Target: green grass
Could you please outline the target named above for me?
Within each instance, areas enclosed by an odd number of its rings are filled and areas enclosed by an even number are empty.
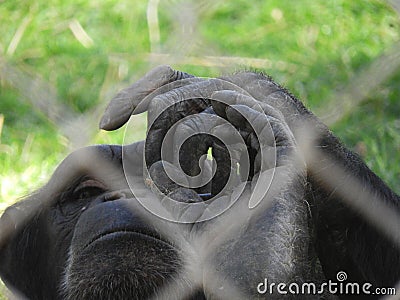
[[[0,300],[5,300],[7,299],[6,294],[7,296],[7,291],[5,286],[1,280],[0,281]]]
[[[213,2],[205,1],[195,5],[198,16],[192,39],[176,41],[182,30],[176,23],[179,19],[179,2],[160,3],[161,51],[168,53],[182,52],[193,56],[210,55],[239,56],[268,59],[274,63],[265,71],[289,88],[312,109],[321,106],[333,93],[349,83],[353,77],[399,39],[399,22],[395,13],[379,1],[249,1]],[[145,58],[151,49],[146,20],[146,0],[132,3],[81,1],[55,1],[16,2],[4,2],[0,7],[2,23],[0,30],[0,61],[22,71],[33,79],[40,78],[55,88],[57,100],[69,106],[73,112],[83,113],[107,100],[111,91],[132,81],[150,67]],[[5,117],[0,137],[0,200],[9,203],[44,182],[56,165],[70,150],[68,141],[53,123],[28,101],[18,85],[9,82],[7,72],[1,72],[0,113]],[[398,191],[399,172],[392,161],[399,161],[397,121],[399,88],[396,80],[387,82],[349,117],[333,128],[351,148],[365,143],[365,158],[369,165]],[[230,70],[196,65],[178,65],[171,62],[175,67],[204,76],[212,76]],[[76,19],[94,42],[88,49],[73,35],[69,25]],[[121,133],[100,133],[86,142],[121,142]],[[23,32],[18,43],[14,43],[18,31]],[[93,116],[94,122],[99,118],[98,114]]]
[[[160,2],[159,15],[161,31],[161,51],[165,53],[184,53],[190,56],[214,55],[247,57],[267,59],[273,63],[266,71],[292,91],[312,109],[324,106],[324,101],[349,83],[360,72],[399,39],[399,19],[389,7],[378,1],[252,1],[226,1],[204,1],[194,5],[198,17],[191,35],[182,36],[182,27],[176,23],[182,19],[179,1]],[[102,106],[118,87],[126,85],[150,68],[147,56],[151,49],[146,19],[146,1],[123,3],[112,1],[55,1],[3,2],[0,8],[2,23],[0,30],[0,65],[4,63],[22,72],[31,80],[39,78],[55,89],[55,101],[64,103],[75,113],[90,113],[94,125],[100,115],[91,113],[94,107]],[[0,198],[4,206],[45,182],[57,163],[71,150],[71,144],[55,124],[51,122],[21,90],[21,83],[10,82],[7,72],[1,69],[0,112],[4,117],[4,124],[0,133]],[[334,126],[335,132],[351,147],[363,145],[365,158],[370,166],[398,191],[399,171],[394,163],[399,161],[398,109],[397,100],[399,96],[398,80],[393,79],[387,82],[345,120]],[[198,65],[180,65],[173,61],[165,61],[176,67],[203,76],[214,76],[240,67],[223,68]],[[98,133],[85,142],[122,142],[122,133]],[[74,35],[70,27],[76,19],[92,40],[87,48]],[[39,87],[39,95],[46,93],[46,88]],[[15,37],[22,31],[19,40]]]
[[[95,127],[102,111],[94,108],[102,107],[117,89],[130,83],[150,68],[152,64],[148,60],[150,45],[146,16],[147,1],[95,1],[91,0],[53,1],[2,1],[0,7],[0,111],[5,120],[0,129],[0,210],[45,182],[61,159],[77,146],[69,141],[64,132],[35,105],[37,98],[48,97],[66,105],[76,114],[86,113],[93,125],[92,129],[82,128],[80,134],[90,135],[83,144],[102,143],[122,143],[123,131],[112,133],[98,132]],[[178,1],[159,1],[159,19],[161,31],[160,52],[177,54],[178,60],[164,61],[172,66],[200,76],[212,76],[246,67],[235,65],[228,68],[195,64],[179,64],[179,56],[185,54],[189,56],[231,56],[267,59],[272,63],[265,71],[287,87],[312,109],[321,108],[379,56],[399,40],[400,24],[398,16],[383,1],[303,0],[208,1],[196,2],[194,10]],[[399,72],[386,81],[349,115],[333,126],[334,132],[351,148],[358,150],[370,167],[394,189],[400,193],[400,137]],[[87,45],[74,36],[70,27],[78,22],[91,39]],[[195,26],[180,25],[185,15],[197,14]],[[25,77],[12,82],[9,70],[16,70]],[[46,85],[30,86],[38,78]],[[138,122],[138,130],[143,135],[143,123]],[[47,89],[48,85],[54,89],[54,95]]]

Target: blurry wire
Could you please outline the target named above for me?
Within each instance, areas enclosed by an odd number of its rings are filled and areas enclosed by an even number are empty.
[[[147,12],[147,20],[149,32],[150,45],[150,49],[151,53],[158,53],[160,50],[160,31],[158,17],[158,8],[159,0],[150,0],[148,1]]]
[[[71,108],[60,100],[54,87],[43,79],[36,75],[32,75],[20,68],[13,66],[0,56],[0,77],[1,81],[7,84],[20,93],[22,101],[26,101],[37,111],[44,115],[47,119],[58,127],[60,131],[67,139],[70,143],[70,148],[72,149],[86,145],[91,138],[97,131],[97,121],[93,119],[93,111],[90,111],[85,114],[80,114],[73,112]],[[95,107],[94,112],[100,109]],[[88,114],[92,117],[87,117]]]
[[[75,19],[74,19],[70,21],[69,26],[70,29],[75,37],[85,48],[89,48],[93,46],[94,42],[90,36],[88,34],[83,28],[79,21]]]
[[[400,13],[400,0],[387,0],[387,2],[398,12],[396,13]]]
[[[332,97],[325,102],[323,102],[321,107],[316,111],[316,115],[321,118],[323,122],[329,126],[332,125],[340,120],[355,109],[384,82],[400,70],[400,42],[397,42],[386,53],[379,57],[369,66],[365,69],[362,70],[352,78],[342,92],[334,93]]]
[[[28,101],[32,107],[45,115],[49,120],[57,125],[61,124],[67,120],[71,120],[75,117],[70,108],[58,100],[56,89],[36,75],[34,76],[25,71],[11,65],[4,59],[0,57],[0,72],[1,80],[21,94],[23,100]]]
[[[296,65],[281,61],[272,61],[268,59],[264,59],[247,57],[221,56],[180,56],[179,58],[173,55],[169,54],[164,54],[152,53],[146,58],[154,64],[159,64],[167,61],[177,65],[194,65],[208,67],[217,67],[234,69],[239,67],[246,68],[254,68],[267,69],[274,68],[278,69],[282,71],[294,72],[296,69]]]
[[[32,19],[31,15],[29,15],[23,19],[21,23],[13,37],[7,49],[6,53],[8,56],[12,56],[17,48],[20,41],[27,27]]]

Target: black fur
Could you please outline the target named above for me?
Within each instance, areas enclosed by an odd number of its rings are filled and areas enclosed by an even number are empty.
[[[256,285],[268,277],[269,282],[294,283],[335,281],[338,271],[345,271],[350,282],[369,282],[375,287],[392,287],[400,280],[400,252],[397,244],[365,219],[360,212],[348,205],[341,192],[347,192],[346,182],[351,176],[355,178],[378,199],[374,205],[386,204],[393,212],[400,214],[400,199],[356,155],[344,147],[336,137],[290,93],[262,74],[242,72],[222,78],[260,102],[272,107],[268,114],[274,117],[273,131],[277,147],[277,164],[285,167],[276,176],[267,195],[270,204],[261,204],[257,210],[248,210],[248,201],[260,167],[256,162],[260,144],[250,138],[252,133],[240,119],[233,119],[233,112],[227,110],[227,106],[207,98],[214,91],[198,90],[208,84],[187,74],[173,72],[170,68],[160,67],[151,76],[166,72],[161,84],[156,82],[155,88],[172,81],[188,78],[192,81],[171,88],[176,95],[190,95],[194,91],[193,102],[179,102],[162,114],[149,131],[145,151],[141,142],[125,147],[104,145],[81,149],[67,157],[56,170],[48,184],[22,201],[8,208],[0,219],[0,276],[7,285],[30,299],[143,299],[154,297],[173,299],[267,298],[272,299],[330,299],[335,297],[327,293],[320,295],[259,295]],[[206,122],[193,124],[185,122],[176,130],[191,131],[194,125],[208,131],[215,127],[211,115],[218,115],[236,124],[252,153],[250,175],[229,183],[226,174],[238,174],[227,158],[226,149],[206,135],[196,135],[181,148],[181,163],[186,171],[195,175],[199,172],[198,159],[210,146],[214,148],[219,167],[212,182],[197,189],[184,188],[169,180],[160,161],[160,142],[171,125],[184,117],[205,110]],[[205,222],[185,224],[176,224],[156,217],[143,208],[129,189],[127,177],[149,199],[158,201],[172,213],[181,217],[189,212],[165,205],[165,193],[179,203],[203,204],[201,195],[219,193],[227,182],[234,186],[209,205],[231,204],[231,208],[216,218]],[[145,82],[147,77],[140,82],[146,92],[134,96],[135,89],[124,92],[110,107],[102,121],[103,128],[116,128],[122,125],[142,98],[153,91],[152,85]],[[318,137],[314,144],[331,160],[307,161],[302,165],[290,158],[304,136],[296,131],[306,122],[313,127]],[[332,186],[321,175],[323,171],[330,168],[332,161],[343,169],[348,177],[340,179],[339,184]],[[248,181],[243,193],[237,202],[230,204],[230,194],[242,181]],[[143,156],[149,164],[149,172],[143,175]],[[123,152],[130,169],[124,173],[122,160]],[[156,110],[158,103],[149,103],[149,115]],[[217,83],[219,89],[230,89],[231,85]],[[112,118],[128,107],[120,119]],[[347,295],[337,295],[344,299],[358,297]],[[199,218],[206,211],[200,206]],[[257,121],[263,116],[254,111]],[[134,104],[124,103],[134,98]]]

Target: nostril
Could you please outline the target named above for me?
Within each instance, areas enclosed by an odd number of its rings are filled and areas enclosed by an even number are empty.
[[[211,199],[213,196],[211,193],[202,193],[197,195],[203,199],[203,201],[205,201]]]
[[[124,189],[120,190],[107,192],[99,196],[93,200],[87,205],[83,207],[82,206],[82,211],[84,211],[90,208],[106,202],[110,202],[118,200],[128,199],[134,197],[133,192],[128,189]]]
[[[112,201],[122,199],[126,199],[134,197],[134,196],[133,192],[129,189],[123,189],[121,190],[109,192],[104,195],[104,202],[108,201]]]
[[[121,199],[126,198],[126,193],[124,193],[121,191],[111,191],[113,192],[106,193],[102,198],[103,201],[101,202],[105,202],[117,200]]]

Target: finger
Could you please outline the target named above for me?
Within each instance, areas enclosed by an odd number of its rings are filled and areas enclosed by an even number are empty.
[[[195,188],[198,193],[211,193],[211,178],[213,178],[211,161],[207,161],[207,154],[210,148],[213,144],[213,138],[210,134],[212,129],[218,121],[216,115],[205,113],[198,114],[189,116],[174,124],[174,125],[171,131],[173,136],[172,149],[173,161],[180,166],[185,173],[191,176],[190,183],[190,188]],[[171,137],[167,134],[165,140]]]
[[[251,180],[254,174],[260,173],[277,166],[289,163],[291,151],[294,146],[294,139],[292,134],[285,123],[280,120],[256,111],[244,105],[234,105],[227,108],[226,112],[228,120],[238,128],[251,126],[253,131],[249,136],[258,142],[245,141],[249,148],[249,154],[254,154],[250,159],[250,169],[249,180]]]
[[[220,90],[231,90],[241,92],[242,90],[237,86],[229,82],[219,79],[212,78],[206,79],[200,79],[196,78],[196,81],[188,80],[189,84],[185,84],[186,80],[174,83],[172,83],[173,87],[165,91],[164,87],[160,89],[161,93],[157,91],[157,95],[151,99],[148,107],[151,117],[150,122],[160,115],[163,111],[169,107],[174,106],[175,110],[182,116],[185,116],[192,111],[197,112],[196,107],[196,103],[198,103],[200,99],[210,99],[213,93]],[[185,102],[185,100],[190,100],[189,102]],[[210,104],[208,100],[206,104]]]
[[[269,104],[282,113],[289,126],[295,126],[300,116],[312,117],[312,115],[296,97],[283,87],[278,84],[270,77],[263,74],[251,72],[241,72],[221,78],[239,86],[253,97],[263,103]]]
[[[186,73],[174,70],[168,66],[163,65],[155,68],[150,71],[143,77],[129,87],[119,92],[111,101],[105,111],[99,125],[100,129],[109,130],[115,130],[125,124],[140,101],[153,91],[162,86],[168,83],[186,78],[194,77],[194,76]]]
[[[245,105],[232,105],[227,108],[226,111],[227,118],[231,123],[239,128],[243,128],[247,130],[251,129],[255,134],[259,142],[260,146],[287,146],[292,145],[294,141],[290,131],[286,124],[280,119],[259,112]]]
[[[247,94],[245,94],[232,90],[222,90],[214,92],[211,96],[211,103],[214,110],[217,114],[226,119],[226,109],[229,105],[240,104],[245,105],[250,107],[254,107],[254,109],[261,111],[261,108],[257,101]]]
[[[150,164],[156,161],[160,160],[160,154],[156,153],[161,149],[161,145],[165,135],[172,125],[186,116],[198,113],[207,108],[210,104],[208,100],[213,92],[222,89],[237,89],[239,88],[228,82],[218,79],[207,79],[171,90],[165,93],[154,97],[149,104],[148,111],[148,131],[146,143],[146,150],[148,145],[152,147],[151,153],[157,156],[150,156],[145,151],[146,161]]]
[[[156,162],[149,168],[149,172],[146,175],[145,184],[149,187],[157,194],[162,194],[166,195],[181,186],[188,186],[188,179],[186,175],[178,168],[172,164],[161,160]]]
[[[209,105],[206,99],[195,99],[192,101],[184,101],[178,104],[177,107],[172,106],[168,107],[163,111],[157,112],[158,116],[153,120],[153,110],[151,107],[148,116],[148,131],[145,143],[145,161],[148,166],[161,159],[161,147],[172,150],[173,148],[173,142],[172,138],[165,138],[167,133],[171,128],[175,124],[187,115],[188,116],[202,111]],[[167,156],[162,159],[172,162],[172,153],[165,153]],[[172,99],[165,97],[164,103],[169,101]],[[155,107],[155,111],[160,108]],[[163,101],[161,98],[159,101]]]
[[[261,146],[263,147],[267,144],[274,144],[274,138],[272,130],[266,131],[265,128],[269,124],[264,121],[265,116],[263,113],[259,113],[246,106],[241,106],[237,105],[235,106],[227,107],[225,114],[226,114],[226,118],[232,125],[236,127],[236,131],[240,133],[244,144],[240,146],[241,151],[239,156],[240,176],[242,180],[251,180],[256,172],[257,170],[257,164],[256,157],[260,150],[260,143],[258,135],[262,136]],[[238,111],[233,108],[235,107],[241,107],[246,110],[248,110],[248,115],[243,115]],[[254,123],[256,119],[257,124]]]
[[[211,103],[213,108],[216,113],[222,117],[226,118],[226,110],[228,106],[235,105],[237,104],[247,106],[252,109],[276,118],[281,118],[282,114],[277,109],[270,105],[262,102],[248,94],[241,92],[233,90],[222,90],[214,92],[211,96]]]
[[[179,89],[189,85],[192,85],[197,84],[204,81],[209,79],[207,79],[194,77],[192,78],[186,78],[176,81],[168,83],[158,88],[149,94],[141,100],[132,113],[132,115],[134,115],[142,113],[148,111],[150,105],[155,98],[159,99],[156,97],[167,93],[176,89]]]
[[[239,182],[238,169],[239,167],[241,181],[246,181],[252,171],[249,167],[249,159],[251,160],[254,156],[251,152],[249,153],[245,140],[247,138],[243,131],[236,128],[226,120],[220,124],[216,125],[211,132],[217,141],[221,141],[223,145],[225,145],[228,151],[229,156],[225,159],[225,165],[230,158],[230,171],[227,166],[220,169],[225,170],[225,173],[231,172],[231,178]],[[212,153],[213,157],[224,157],[224,153],[221,149],[218,142],[212,147]],[[213,185],[216,189],[221,190],[223,186],[217,181],[219,180],[213,181]],[[232,185],[232,181],[226,183],[227,187],[223,190],[229,190]],[[224,178],[222,173],[221,176],[216,176],[216,178]],[[217,164],[219,169],[221,164]],[[224,161],[221,159],[223,164]]]
[[[221,121],[228,122],[214,114],[206,113],[197,114],[189,116],[174,124],[165,136],[162,147],[162,159],[170,159],[177,166],[181,167],[183,172],[190,176],[189,183],[189,187],[195,189],[198,193],[203,194],[217,195],[226,185],[231,174],[236,174],[235,170],[231,170],[237,166],[232,162],[230,150],[225,145],[225,141],[215,134],[214,130]],[[154,157],[158,153],[153,153],[154,148],[150,146],[148,152],[149,157]],[[164,149],[170,150],[170,156],[165,156]],[[211,148],[212,160],[208,159],[208,153]]]
[[[213,196],[217,195],[227,184],[231,174],[237,174],[231,169],[236,167],[236,164],[232,163],[229,149],[227,147],[223,142],[216,137],[210,134],[214,126],[207,126],[207,133],[199,133],[193,132],[193,135],[185,141],[179,149],[179,157],[180,165],[184,171],[191,175],[191,187],[196,189],[197,193],[209,193]],[[175,142],[173,146],[178,147],[181,142],[179,143]],[[211,124],[210,121],[207,125]],[[178,151],[173,151],[177,153]]]
[[[185,220],[194,221],[198,219],[204,209],[203,199],[194,190],[181,186],[188,186],[187,176],[177,167],[165,161],[158,161],[152,165],[149,171],[148,177],[145,182],[151,189],[161,200],[160,202],[162,206],[166,208],[168,212],[172,214],[174,220],[185,222]],[[196,203],[201,205],[196,205]]]
[[[262,134],[263,142],[268,145],[273,145],[274,137],[271,133],[272,133],[270,125],[267,128],[266,125],[270,123],[277,127],[284,124],[284,118],[280,111],[269,105],[261,102],[248,95],[232,90],[223,90],[212,93],[212,105],[215,111],[223,117],[227,119],[238,128],[241,130],[241,134],[251,148],[255,148],[257,145],[258,135]],[[242,114],[238,111],[231,108],[236,105],[242,108],[246,113]],[[225,106],[222,108],[221,106],[216,108],[216,105],[220,105],[221,103]]]

